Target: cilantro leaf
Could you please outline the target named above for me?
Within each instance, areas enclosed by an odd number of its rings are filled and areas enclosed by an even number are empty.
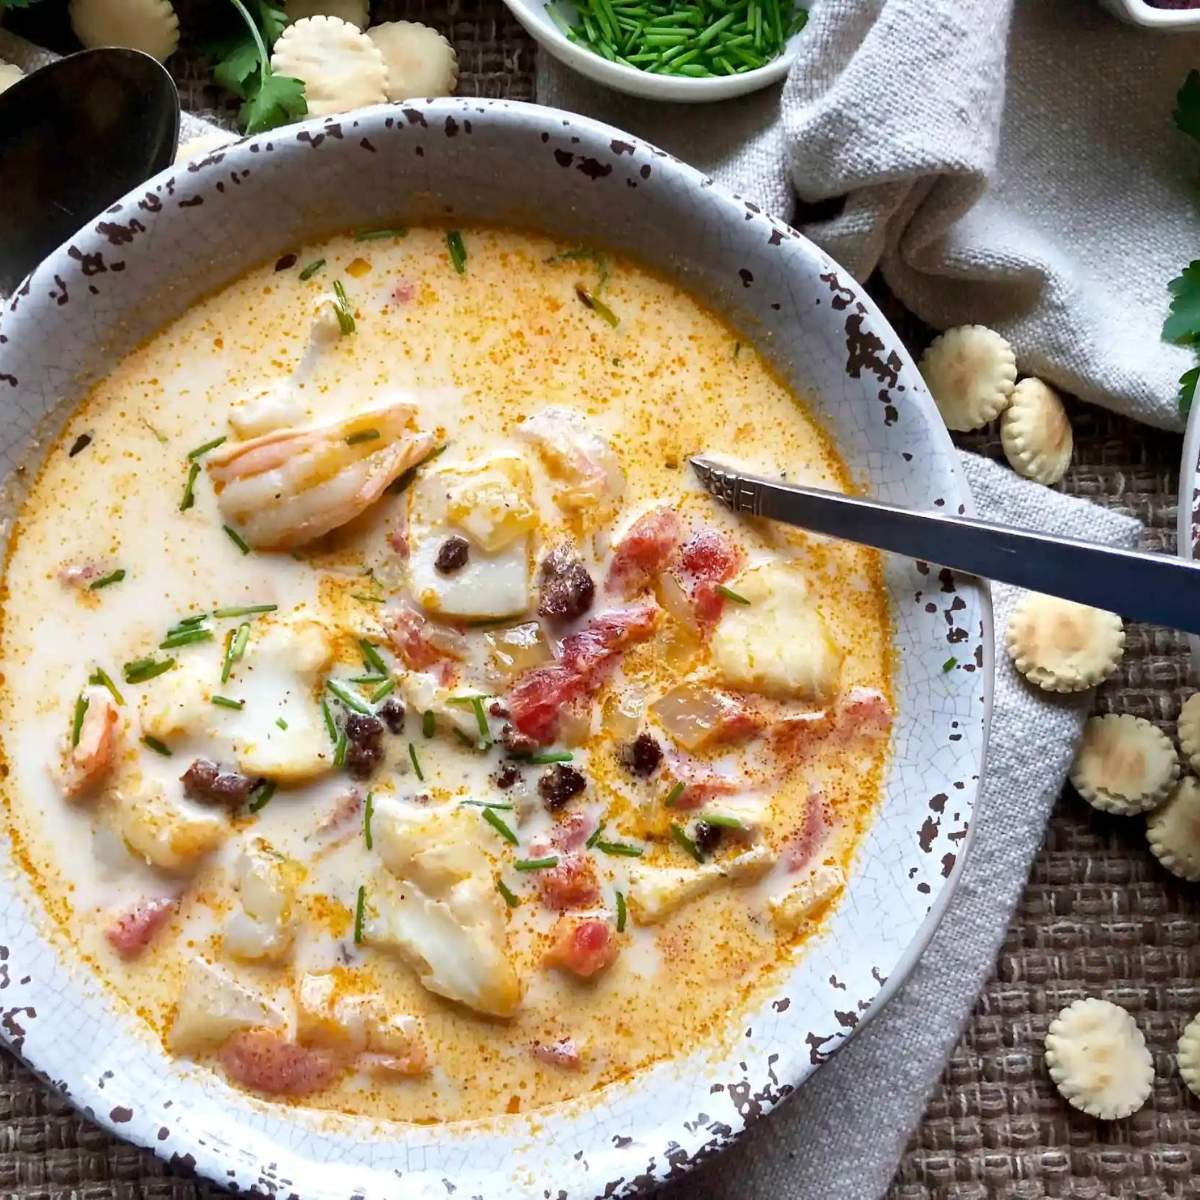
[[[1176,97],[1176,106],[1173,115],[1177,128],[1194,139],[1200,141],[1200,71],[1193,69],[1187,76]]]
[[[1179,412],[1182,418],[1187,418],[1192,405],[1197,384],[1200,380],[1200,365],[1190,369],[1182,375],[1179,381],[1179,391],[1177,396]]]
[[[259,23],[264,41],[268,49],[272,48],[285,27],[288,23],[289,19],[285,11],[268,0],[257,0],[257,9],[259,17]]]
[[[1189,344],[1200,338],[1200,260],[1193,260],[1183,271],[1181,275],[1170,281],[1168,288],[1172,296],[1169,315],[1163,325],[1162,336],[1164,340],[1178,344]]]
[[[268,69],[257,89],[249,94],[239,113],[239,121],[246,134],[260,133],[301,117],[308,113],[303,82],[293,77],[271,74]]]

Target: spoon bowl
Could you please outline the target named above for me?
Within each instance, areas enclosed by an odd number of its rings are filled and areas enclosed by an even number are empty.
[[[83,51],[36,70],[0,95],[0,179],[4,180],[5,237],[0,238],[0,293],[13,291],[37,263],[96,214],[170,163],[176,150],[179,128],[179,97],[170,75],[152,56],[130,49],[106,48]]]

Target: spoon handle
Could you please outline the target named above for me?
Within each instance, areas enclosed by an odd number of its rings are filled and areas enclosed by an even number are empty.
[[[1115,612],[1128,618],[1200,634],[1200,563],[1155,554],[1111,548],[1100,544],[939,513],[909,510],[870,500],[735,472],[711,460],[697,458],[690,460],[705,487],[730,508],[969,573]]]

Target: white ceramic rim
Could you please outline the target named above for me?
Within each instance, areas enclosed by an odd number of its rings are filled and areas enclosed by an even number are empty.
[[[1200,504],[1200,401],[1194,401],[1189,412],[1181,453],[1177,500],[1177,556],[1191,561],[1195,556],[1197,508]],[[1194,669],[1200,674],[1200,637],[1194,634],[1186,634]]]
[[[1128,20],[1140,26],[1171,32],[1189,32],[1200,28],[1200,9],[1186,10],[1161,9],[1148,4],[1143,0],[1109,0],[1115,7],[1119,7]]]
[[[789,39],[783,54],[762,67],[740,75],[693,79],[685,76],[656,75],[607,60],[600,55],[577,45],[565,36],[546,12],[544,0],[504,0],[505,4],[525,30],[548,52],[561,62],[594,81],[624,93],[651,99],[685,103],[699,103],[722,100],[751,93],[778,81],[786,75],[798,53],[796,40],[805,33],[801,30]]]

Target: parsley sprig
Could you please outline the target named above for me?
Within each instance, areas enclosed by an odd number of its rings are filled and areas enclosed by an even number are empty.
[[[1162,330],[1162,339],[1180,345],[1189,346],[1200,352],[1200,259],[1194,259],[1168,286],[1171,296],[1170,310]],[[1200,142],[1200,71],[1192,69],[1178,92],[1173,116],[1176,127],[1195,141]],[[1191,407],[1200,375],[1200,366],[1194,366],[1181,375],[1177,399],[1180,414],[1186,417]]]

